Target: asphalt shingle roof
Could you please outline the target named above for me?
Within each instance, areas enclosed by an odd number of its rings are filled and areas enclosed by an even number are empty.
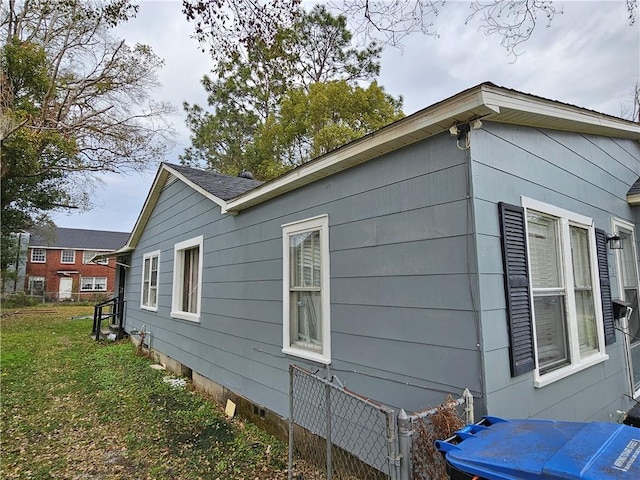
[[[246,178],[229,176],[209,171],[178,165],[167,163],[166,165],[183,175],[188,179],[213,195],[225,201],[242,194],[262,184],[263,182]]]
[[[80,229],[65,228],[55,228],[49,233],[31,232],[29,247],[42,247],[72,249],[95,250],[114,250],[126,244],[130,233],[120,232]]]
[[[640,176],[631,187],[628,192],[627,195],[635,195],[640,194]]]

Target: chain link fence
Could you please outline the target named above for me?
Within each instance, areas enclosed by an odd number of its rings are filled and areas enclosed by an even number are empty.
[[[43,303],[98,303],[112,297],[112,292],[73,292],[60,296],[59,292],[53,291],[30,293],[23,291],[15,293],[6,293],[2,294],[2,299],[4,300],[33,305]]]
[[[347,390],[332,376],[330,381],[294,365],[290,365],[289,479],[297,478],[295,459],[302,458],[324,473],[323,477],[329,479],[395,479],[397,466],[396,416],[393,410]]]
[[[460,398],[456,399],[449,397],[441,404],[434,408],[408,416],[402,410],[398,418],[399,438],[399,449],[403,458],[402,480],[445,480],[449,479],[444,458],[435,446],[435,441],[449,438],[457,430],[474,421],[473,404],[473,397],[469,391],[465,390]]]
[[[322,479],[350,479],[431,480],[448,479],[445,461],[434,445],[434,440],[447,438],[463,426],[474,422],[473,395],[466,389],[458,399],[450,397],[437,407],[410,415],[403,410],[396,416],[394,410],[350,391],[342,386],[335,376],[331,376],[328,367],[325,378],[292,364],[290,370],[289,474],[289,478]],[[297,459],[304,459],[313,470],[305,469],[305,465]]]

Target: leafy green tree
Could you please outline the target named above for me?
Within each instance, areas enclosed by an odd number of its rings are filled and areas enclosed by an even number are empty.
[[[48,213],[54,210],[89,207],[95,172],[142,170],[162,156],[172,144],[172,128],[165,122],[172,110],[171,106],[152,102],[149,94],[157,84],[156,75],[163,62],[145,45],[130,46],[110,34],[112,28],[135,15],[137,8],[130,0],[40,0],[22,1],[10,0],[0,5],[0,92],[1,222],[2,246],[10,244],[9,234],[49,222]],[[2,272],[7,267],[2,255]]]
[[[285,113],[300,107],[300,102],[309,101],[316,107],[320,107],[321,93],[333,88],[344,105],[333,104],[334,138],[332,148],[366,132],[385,124],[363,121],[366,111],[349,110],[367,92],[372,95],[376,91],[379,112],[394,112],[384,118],[386,123],[395,120],[400,110],[400,102],[385,94],[377,84],[368,89],[356,88],[357,83],[371,81],[379,73],[381,48],[373,42],[361,49],[352,48],[352,36],[347,27],[345,17],[332,15],[325,7],[317,6],[309,12],[300,14],[292,28],[278,30],[272,45],[259,40],[245,53],[233,52],[231,57],[218,63],[213,73],[217,75],[216,81],[207,76],[203,80],[211,112],[197,105],[184,105],[187,115],[187,124],[192,131],[192,145],[180,156],[182,163],[201,165],[225,173],[234,175],[243,170],[250,170],[260,178],[269,179],[307,160],[317,152],[326,150],[331,143],[327,138],[330,127],[313,129],[310,125],[302,126],[303,119]],[[287,133],[297,125],[302,129],[297,136]],[[285,133],[282,126],[284,121],[293,123]]]
[[[402,99],[396,99],[387,94],[375,81],[366,88],[352,85],[343,80],[314,83],[307,89],[301,87],[293,89],[282,99],[278,113],[268,120],[260,130],[257,138],[258,152],[265,158],[279,158],[287,166],[292,167],[333,150],[403,117],[402,106]]]

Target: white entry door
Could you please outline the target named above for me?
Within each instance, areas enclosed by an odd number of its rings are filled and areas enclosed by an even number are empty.
[[[69,277],[60,277],[59,290],[59,297],[58,295],[59,300],[70,299],[72,298],[73,279]]]

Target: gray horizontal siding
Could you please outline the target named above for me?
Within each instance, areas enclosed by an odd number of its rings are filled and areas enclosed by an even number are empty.
[[[164,189],[133,255],[127,288],[128,304],[127,326],[136,329],[145,323],[151,332],[154,347],[215,381],[280,414],[287,416],[288,363],[309,363],[282,355],[282,224],[326,213],[329,217],[332,347],[332,370],[359,393],[411,411],[440,403],[447,393],[459,394],[464,387],[481,391],[476,317],[471,292],[475,272],[467,195],[467,166],[464,152],[456,148],[454,138],[442,135],[316,182],[233,216],[220,216],[220,208],[178,181]],[[170,318],[174,243],[204,234],[203,312],[200,324]],[[161,249],[158,313],[139,309],[142,254]]]
[[[594,219],[596,226],[610,233],[612,216],[633,221],[633,213],[626,200],[626,192],[640,174],[640,147],[631,141],[496,124],[485,122],[483,128],[472,132],[472,164],[477,247],[480,276],[480,296],[487,405],[490,414],[508,417],[544,417],[571,420],[609,420],[611,413],[628,405],[622,398],[627,389],[621,337],[614,345],[607,347],[608,361],[541,388],[534,388],[532,374],[511,378],[509,368],[507,325],[503,291],[488,285],[486,278],[503,277],[503,272],[497,203],[501,201],[519,205],[523,195]],[[610,253],[609,262],[614,297],[617,289],[614,257]]]

